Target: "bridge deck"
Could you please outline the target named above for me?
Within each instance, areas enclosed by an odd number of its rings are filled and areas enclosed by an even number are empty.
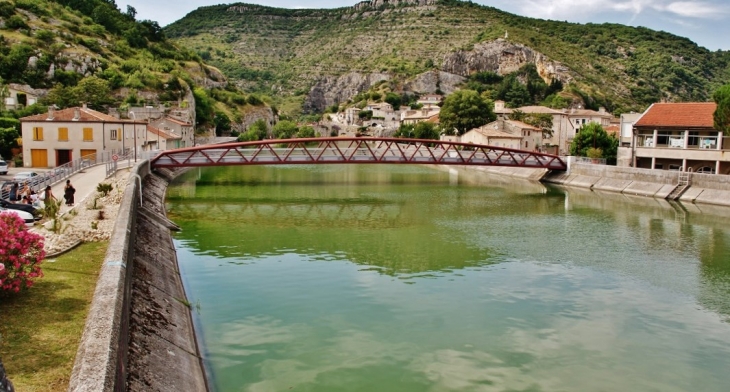
[[[482,145],[430,140],[389,138],[336,138],[325,138],[272,140],[201,146],[197,147],[165,151],[152,160],[152,168],[171,167],[244,165],[307,164],[339,164],[362,163],[463,165],[530,167],[554,170],[567,170],[567,165],[560,157],[536,152]]]

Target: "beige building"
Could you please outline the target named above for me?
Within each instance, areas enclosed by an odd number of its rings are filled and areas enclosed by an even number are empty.
[[[434,107],[436,108],[426,109],[426,108],[414,110],[408,110],[401,113],[401,124],[413,124],[435,118],[439,115],[440,111],[440,107]]]
[[[121,154],[125,151],[142,151],[146,149],[147,141],[147,124],[143,122],[122,120],[88,108],[85,106],[56,110],[50,107],[48,113],[20,118],[22,137],[24,166],[42,168],[59,166],[85,156],[107,152]]]
[[[150,124],[146,126],[147,134],[145,150],[159,150],[164,151],[177,148],[180,143],[181,137],[157,128]]]
[[[162,131],[171,136],[168,143],[167,148],[159,148],[162,149],[171,149],[189,147],[194,146],[194,127],[192,123],[185,122],[173,117],[167,116],[151,122],[152,126]]]
[[[723,149],[723,144],[728,138],[714,128],[713,114],[717,104],[710,102],[702,103],[657,103],[648,108],[636,122],[633,129],[633,138],[631,147],[619,147],[618,166],[631,166],[640,168],[681,171],[688,171],[713,174],[730,174],[730,149]]]
[[[522,136],[499,130],[499,126],[495,126],[499,121],[498,121],[470,130],[460,137],[460,142],[465,143],[469,143],[516,149],[521,149],[523,139]]]

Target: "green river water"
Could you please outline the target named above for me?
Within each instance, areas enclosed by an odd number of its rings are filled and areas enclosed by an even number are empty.
[[[515,179],[444,171],[418,166],[353,165],[238,167],[191,170],[168,189],[168,216],[183,228],[174,238],[185,287],[212,388],[220,391],[730,391],[730,208],[672,205],[662,200],[554,188]]]

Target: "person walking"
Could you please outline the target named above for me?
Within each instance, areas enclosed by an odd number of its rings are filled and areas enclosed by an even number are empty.
[[[71,183],[70,184],[70,180],[66,180],[66,185],[64,189],[64,197],[67,206],[73,206],[74,204],[74,199],[75,189]]]
[[[51,186],[47,186],[45,189],[44,194],[44,202],[46,206],[50,205],[52,202],[57,200],[55,196],[53,194],[51,188]]]

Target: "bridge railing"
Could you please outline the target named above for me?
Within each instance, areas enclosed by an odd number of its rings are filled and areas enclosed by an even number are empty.
[[[567,170],[567,165],[560,157],[533,151],[526,151],[500,147],[456,142],[416,139],[384,138],[334,138],[323,138],[268,140],[195,147],[162,152],[152,160],[153,167],[206,166],[235,165],[272,164],[367,163],[391,163],[514,166]]]

